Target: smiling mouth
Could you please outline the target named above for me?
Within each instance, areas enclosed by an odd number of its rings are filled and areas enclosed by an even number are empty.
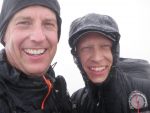
[[[45,49],[24,49],[25,53],[29,54],[30,55],[40,55],[45,54],[43,53],[47,50]]]
[[[105,70],[106,68],[106,66],[101,66],[103,67],[90,67],[90,70],[97,72],[101,72]]]

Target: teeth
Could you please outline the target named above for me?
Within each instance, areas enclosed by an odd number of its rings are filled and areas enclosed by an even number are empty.
[[[25,52],[29,54],[36,55],[43,54],[45,51],[45,49],[25,49]]]
[[[94,71],[101,71],[105,69],[107,67],[92,67],[91,70]]]

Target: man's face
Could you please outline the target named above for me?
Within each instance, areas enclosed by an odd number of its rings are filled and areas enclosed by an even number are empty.
[[[52,61],[57,49],[58,37],[57,30],[58,32],[57,21],[56,16],[54,12],[49,9],[45,7],[39,6],[31,6],[22,10],[15,14],[15,15],[11,20],[7,28],[6,33],[4,38],[6,54],[9,62],[13,66],[30,76],[41,76],[46,73],[47,70]]]
[[[107,78],[111,68],[113,62],[113,58],[111,50],[112,46],[112,42],[109,39],[102,35],[98,33],[93,32],[89,32],[89,33],[84,34],[79,41],[78,45],[77,46],[77,52],[81,62],[83,68],[87,74],[89,79],[94,83],[101,83],[107,79],[105,78]]]

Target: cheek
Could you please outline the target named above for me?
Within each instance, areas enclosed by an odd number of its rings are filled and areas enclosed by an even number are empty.
[[[56,36],[56,34],[54,37],[52,36],[48,38],[47,39],[48,44],[47,42],[48,46],[49,44],[49,51],[50,53],[55,55],[57,49],[58,39]]]
[[[48,41],[55,44],[58,43],[58,36],[56,31],[53,31],[49,32],[45,32],[45,36],[47,37],[47,40],[50,40]]]
[[[111,52],[107,53],[106,57],[107,55],[107,59],[110,63],[112,66],[113,60],[113,56]]]
[[[56,40],[49,40],[49,44],[48,42],[50,53],[55,53],[57,49],[57,47],[58,41]]]
[[[18,56],[19,52],[19,45],[22,45],[20,44],[21,42],[21,41],[17,39],[15,38],[17,37],[12,37],[14,36],[7,38],[7,40],[5,44],[5,50],[8,52],[10,52],[8,53],[12,56]]]
[[[5,43],[7,43],[11,45],[16,46],[20,45],[20,44],[24,39],[25,35],[26,34],[15,29],[11,30],[13,29],[9,30],[6,34],[7,34],[5,39]]]
[[[10,40],[10,45],[14,47],[14,48],[18,48],[19,49],[22,44],[22,43],[24,39],[19,35],[17,35],[13,36],[13,34]]]
[[[80,60],[81,63],[83,68],[85,69],[86,64],[88,61],[88,55],[83,55],[83,54],[79,56]]]

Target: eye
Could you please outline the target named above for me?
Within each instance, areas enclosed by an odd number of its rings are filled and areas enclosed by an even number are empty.
[[[110,50],[112,47],[112,45],[108,44],[104,44],[106,45],[102,45],[101,47],[106,50]]]
[[[25,20],[21,20],[16,22],[16,26],[21,29],[26,29],[30,27],[31,23],[30,21]]]
[[[57,25],[54,23],[50,21],[46,21],[45,23],[44,21],[44,27],[47,29],[52,30],[57,28]]]
[[[88,46],[84,46],[86,47],[82,47],[80,50],[81,53],[89,53],[92,49],[92,47]]]
[[[54,25],[52,23],[48,22],[44,24],[47,28],[53,27]]]
[[[27,21],[19,21],[15,24],[18,25],[30,25],[31,22]]]

